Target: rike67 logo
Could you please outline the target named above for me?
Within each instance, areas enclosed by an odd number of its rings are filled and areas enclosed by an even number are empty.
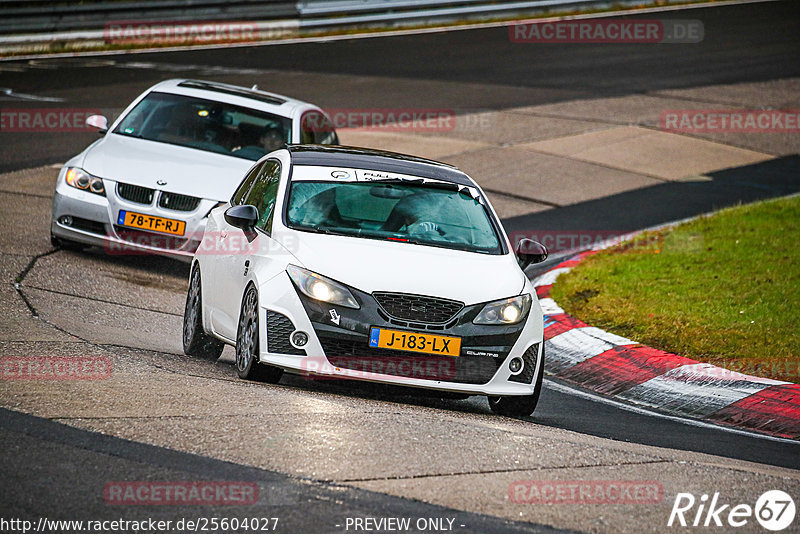
[[[795,504],[791,496],[780,490],[771,490],[762,494],[752,507],[748,504],[738,504],[734,505],[721,502],[719,493],[715,492],[709,501],[709,495],[703,494],[698,500],[692,493],[677,493],[668,522],[668,526],[695,527],[742,527],[748,524],[753,517],[765,529],[772,531],[781,531],[792,525],[796,514]]]

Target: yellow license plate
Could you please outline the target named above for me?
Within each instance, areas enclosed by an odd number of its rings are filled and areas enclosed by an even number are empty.
[[[124,210],[120,210],[117,225],[181,236],[185,233],[186,222],[184,221],[142,214]]]
[[[460,349],[461,339],[457,337],[442,336],[423,333],[403,331],[371,327],[369,346],[374,347],[430,354],[453,356],[460,356]]]

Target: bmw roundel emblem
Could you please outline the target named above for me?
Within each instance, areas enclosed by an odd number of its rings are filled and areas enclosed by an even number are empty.
[[[167,181],[163,180],[164,179],[160,179],[156,182],[158,186],[163,186],[167,185]]]

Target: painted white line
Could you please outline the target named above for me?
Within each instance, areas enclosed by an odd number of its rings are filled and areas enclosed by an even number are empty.
[[[631,340],[606,332],[595,327],[581,327],[568,330],[546,341],[547,359],[552,370],[559,371],[564,370],[598,355],[617,346],[636,344]]]
[[[558,276],[563,273],[569,272],[571,269],[571,267],[564,267],[553,269],[545,273],[536,279],[532,284],[536,287],[553,284]]]
[[[706,363],[698,363],[683,366],[673,369],[661,376],[675,380],[702,383],[714,381],[751,382],[770,386],[775,385],[787,385],[792,383],[789,382],[749,375],[716,366]]]
[[[608,343],[615,346],[620,346],[636,344],[636,342],[627,338],[605,331],[593,326],[579,328],[584,333],[597,339]]]
[[[698,363],[678,367],[618,394],[619,398],[658,409],[685,414],[694,417],[705,417],[736,402],[773,385],[783,385],[788,383],[775,380],[747,375],[731,371],[705,363]]]
[[[740,383],[724,381],[711,382],[701,385],[683,380],[677,380],[666,378],[661,375],[629,389],[616,395],[616,397],[645,406],[694,417],[706,417],[770,386],[752,382]]]
[[[539,301],[540,306],[544,315],[552,315],[561,314],[565,313],[563,309],[556,304],[552,298],[540,298]]]
[[[546,386],[558,392],[609,405],[619,409],[646,416],[659,418],[692,426],[717,430],[750,437],[783,443],[788,443],[796,445],[800,445],[796,440],[763,434],[737,428],[719,425],[699,420],[670,415],[616,400],[585,390],[565,385],[546,378],[544,382]]]
[[[566,20],[575,20],[655,13],[682,10],[721,7],[732,5],[773,2],[779,0],[727,0],[729,1],[714,2],[611,11],[602,13],[572,15],[542,18],[534,18],[471,24],[467,25],[371,32],[367,33],[294,38],[274,40],[210,45],[202,45],[136,49],[130,50],[81,51],[52,54],[34,54],[0,57],[0,62],[47,58],[62,58],[174,52],[178,51],[209,50],[224,48],[256,47],[308,43],[321,43],[334,41],[415,35],[503,27],[513,24],[538,23],[548,23]]]

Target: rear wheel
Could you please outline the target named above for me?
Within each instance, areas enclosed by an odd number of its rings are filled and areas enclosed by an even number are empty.
[[[237,331],[236,350],[236,367],[238,376],[242,379],[275,383],[279,381],[283,373],[282,369],[265,364],[259,363],[259,341],[258,294],[256,288],[251,285],[247,290],[243,299]]]
[[[220,341],[205,333],[202,324],[201,274],[199,266],[195,266],[192,272],[186,301],[183,325],[183,349],[185,354],[215,360],[220,356],[224,348],[224,344]]]
[[[520,396],[488,397],[489,404],[492,411],[500,415],[515,417],[528,416],[533,414],[538,403],[542,387],[545,356],[543,346],[542,348],[541,361],[535,381],[535,389],[533,395]]]

